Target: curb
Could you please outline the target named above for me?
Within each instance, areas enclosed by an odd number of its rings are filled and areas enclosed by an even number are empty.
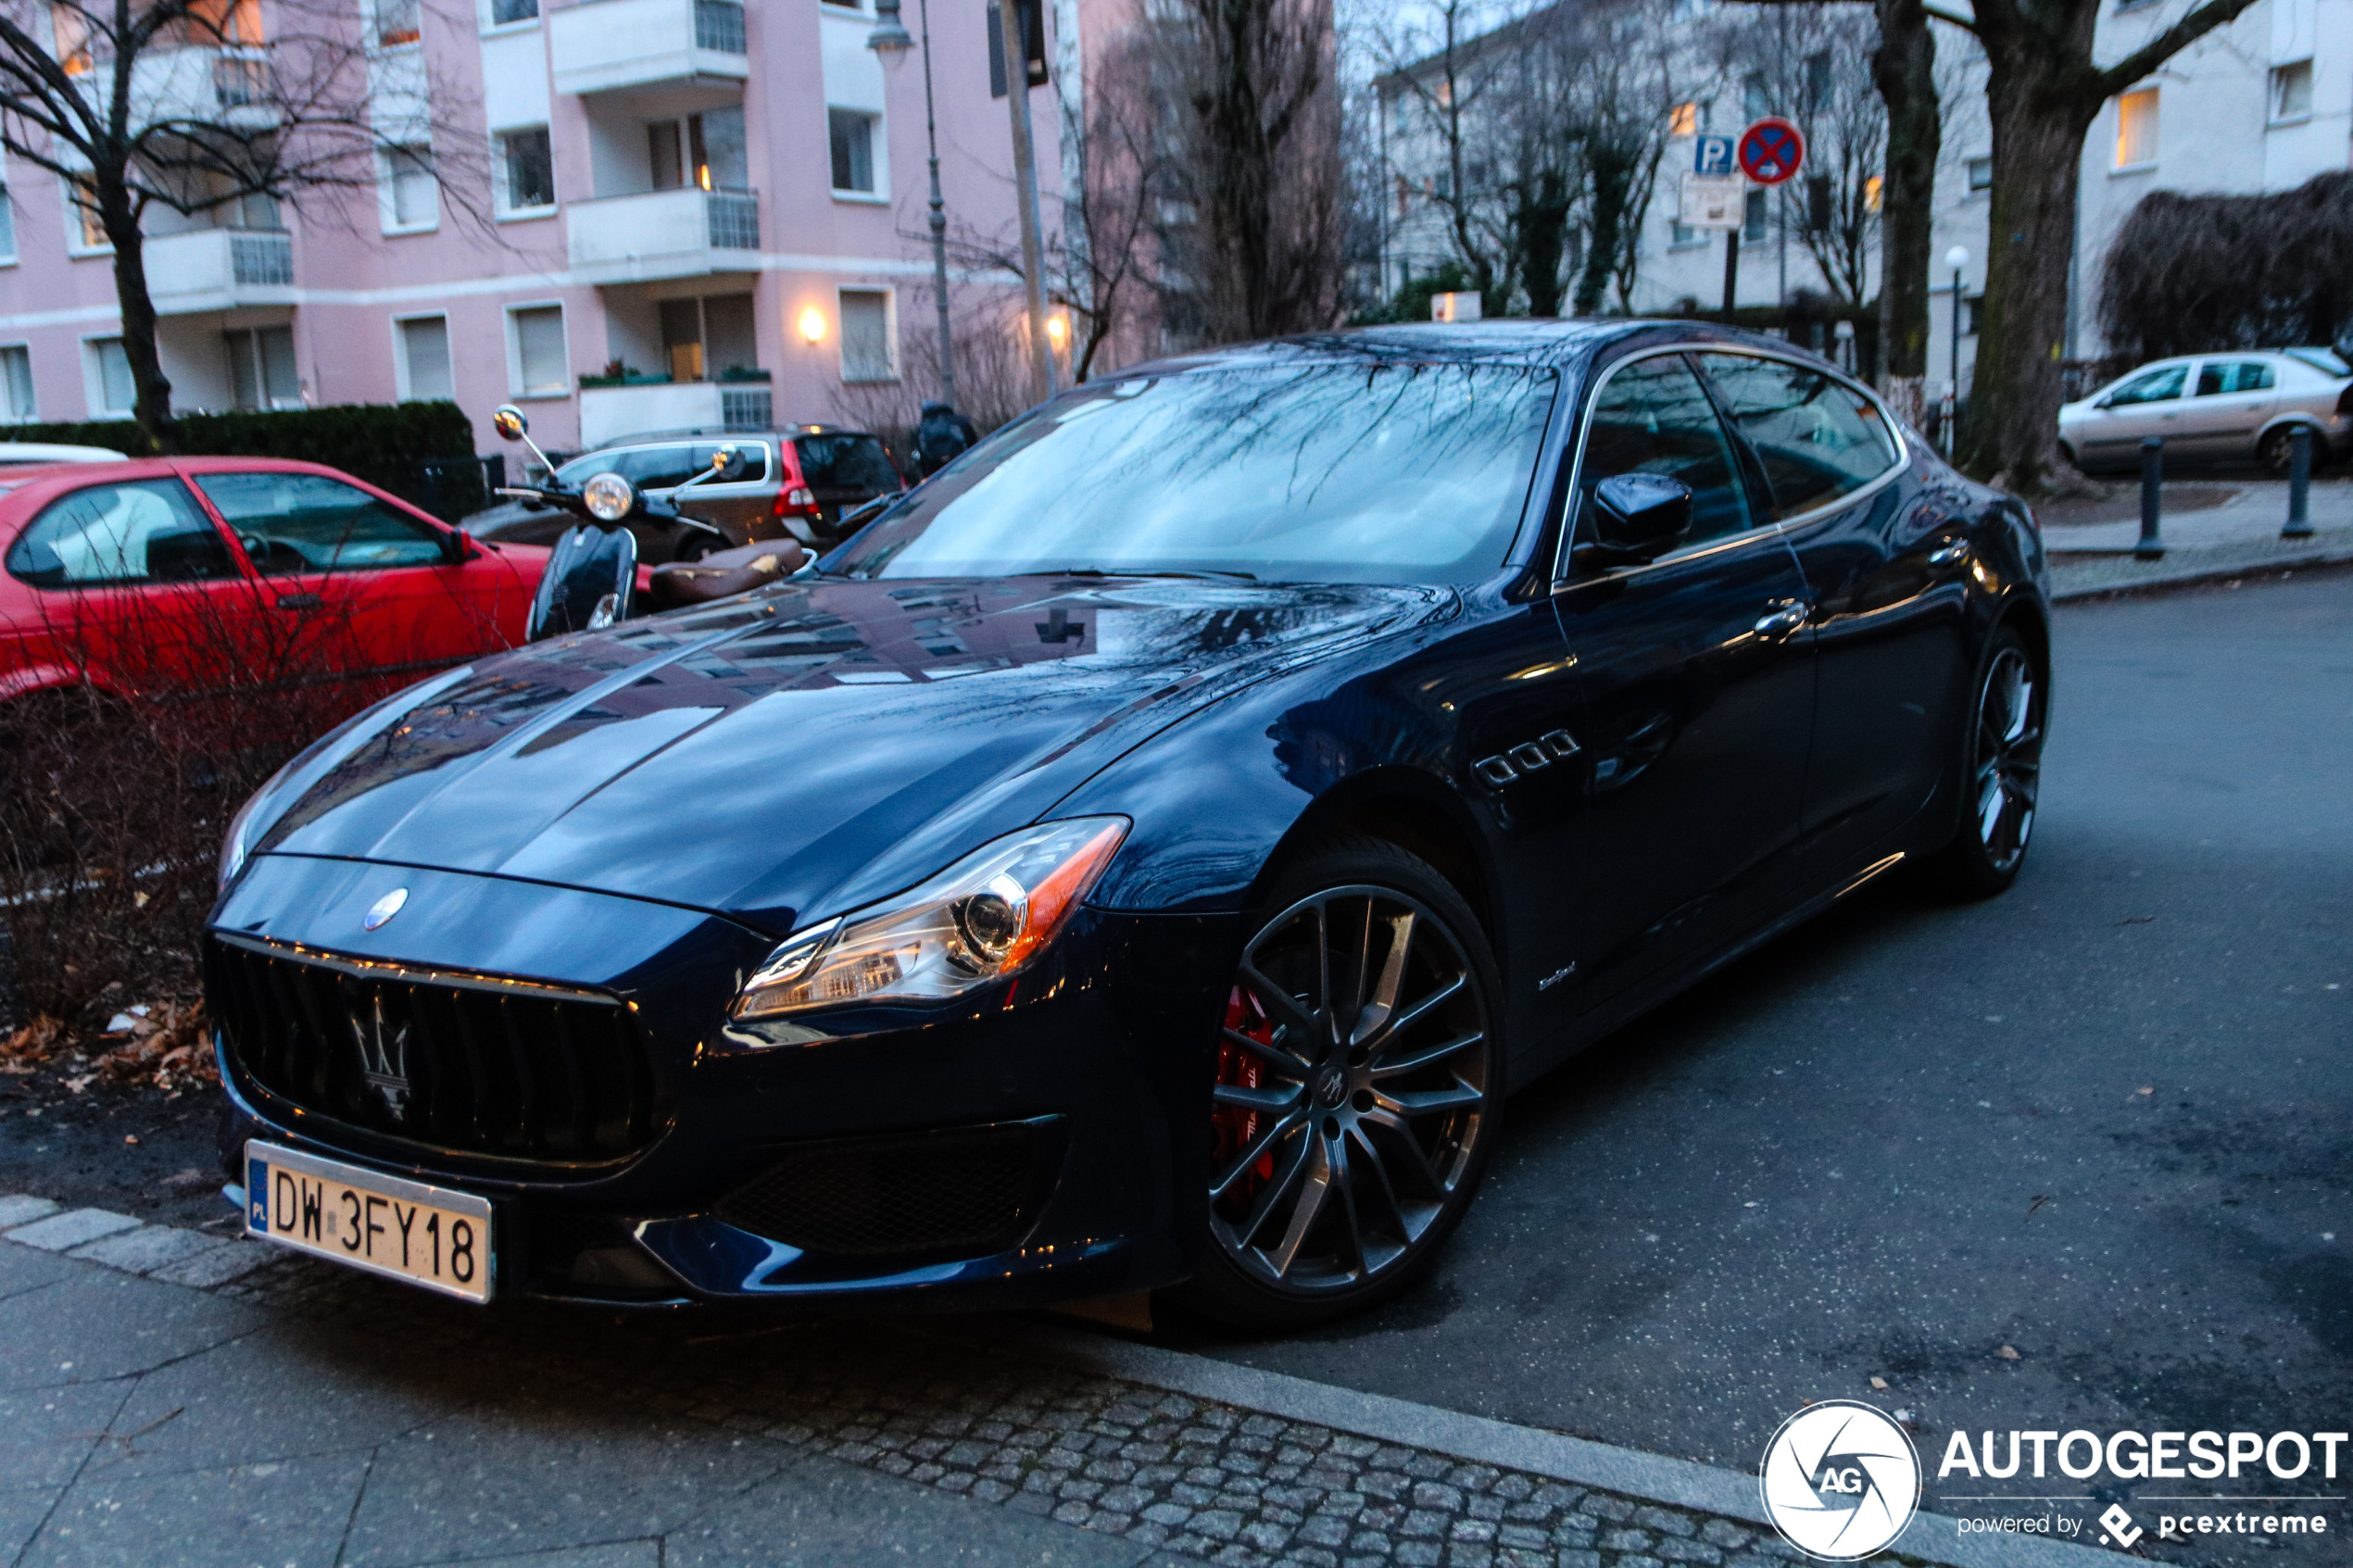
[[[2158,587],[2178,587],[2282,570],[2293,570],[2353,562],[2353,546],[2337,539],[2316,546],[2281,550],[2270,543],[2208,549],[2172,549],[2164,559],[2137,571],[2129,554],[2070,562],[2059,558],[2070,552],[2047,545],[2046,551],[2052,558],[2053,603],[2077,601]]]
[[[1038,1324],[1007,1342],[1063,1365],[1394,1444],[1769,1527],[1755,1476],[1379,1395],[1368,1394],[1179,1351],[1099,1336],[1076,1328]],[[1957,1519],[1922,1512],[1885,1551],[1947,1568],[2113,1568],[2120,1554],[2100,1549],[2016,1535],[1961,1535]]]

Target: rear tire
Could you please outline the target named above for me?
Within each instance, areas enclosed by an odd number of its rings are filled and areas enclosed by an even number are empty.
[[[2257,458],[2259,464],[2268,474],[2275,478],[2288,478],[2293,465],[2293,427],[2281,427],[2266,433],[2258,444]],[[2312,466],[2316,470],[2322,466],[2328,450],[2324,438],[2316,431],[2312,437]]]
[[[1252,1332],[1278,1333],[1328,1321],[1394,1295],[1425,1273],[1469,1206],[1498,1134],[1503,1085],[1502,993],[1497,967],[1476,917],[1456,890],[1423,861],[1383,841],[1352,837],[1318,847],[1282,874],[1259,909],[1229,995],[1209,1096],[1212,1147],[1207,1236],[1201,1268],[1176,1298],[1220,1322]]]
[[[1959,821],[1953,841],[1927,862],[1932,879],[1956,898],[1981,899],[2005,892],[2020,873],[2031,840],[2039,793],[2039,771],[2047,712],[2047,677],[2022,633],[2005,624],[1994,631],[1978,671],[1961,740],[1962,788]]]

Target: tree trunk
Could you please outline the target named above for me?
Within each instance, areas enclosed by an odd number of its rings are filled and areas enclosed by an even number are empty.
[[[1877,0],[1880,41],[1871,62],[1874,81],[1887,112],[1886,166],[1881,188],[1881,389],[1899,416],[1918,426],[1923,423],[1929,337],[1933,184],[1941,146],[1941,113],[1934,76],[1934,39],[1919,0]]]
[[[1523,189],[1512,218],[1520,258],[1519,271],[1529,298],[1529,315],[1541,319],[1558,316],[1563,294],[1560,275],[1570,206],[1562,174],[1552,169],[1539,174],[1533,194]]]
[[[1964,447],[1969,470],[2023,495],[2041,494],[2060,466],[2057,441],[2080,161],[2084,136],[2103,100],[2082,87],[2082,71],[2038,40],[1988,41],[1992,69],[1989,89],[1994,170],[1985,288]]]
[[[1575,295],[1575,312],[1582,318],[1598,314],[1616,264],[1634,173],[1635,159],[1621,147],[1601,139],[1592,143],[1589,152],[1592,189],[1592,220],[1585,263]]]
[[[157,317],[149,293],[144,261],[144,238],[127,189],[119,180],[94,180],[100,220],[113,248],[113,270],[121,325],[121,343],[135,386],[134,418],[157,453],[170,455],[178,452],[178,430],[170,407],[171,384],[161,370],[157,345]]]

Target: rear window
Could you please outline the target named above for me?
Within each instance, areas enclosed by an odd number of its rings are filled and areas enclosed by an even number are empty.
[[[901,489],[901,480],[890,462],[881,440],[870,434],[812,434],[793,438],[805,483],[817,490],[855,490],[864,496]]]
[[[2296,348],[2284,351],[2289,357],[2320,370],[2333,378],[2344,379],[2353,375],[2353,369],[2342,356],[2327,348]]]
[[[765,442],[711,440],[621,448],[588,454],[563,465],[556,476],[562,484],[574,488],[598,473],[615,472],[639,489],[658,491],[673,488],[709,469],[717,451],[731,446],[742,454],[747,467],[735,483],[762,483],[767,479],[768,449]]]

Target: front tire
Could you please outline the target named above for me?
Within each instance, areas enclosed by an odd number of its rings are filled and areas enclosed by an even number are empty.
[[[1455,889],[1423,861],[1380,840],[1348,839],[1310,853],[1280,879],[1261,908],[1230,990],[1212,1083],[1208,1238],[1201,1269],[1181,1296],[1208,1315],[1252,1332],[1282,1332],[1333,1319],[1393,1295],[1423,1274],[1470,1204],[1497,1134],[1502,1088],[1501,985],[1491,950],[1473,913]]]
[[[1961,747],[1964,786],[1962,819],[1953,841],[1931,862],[1937,878],[1954,896],[1973,900],[2005,892],[2019,876],[2030,844],[2039,793],[2040,764],[2047,711],[2047,678],[2024,637],[2011,625],[1995,629],[1981,669]]]

